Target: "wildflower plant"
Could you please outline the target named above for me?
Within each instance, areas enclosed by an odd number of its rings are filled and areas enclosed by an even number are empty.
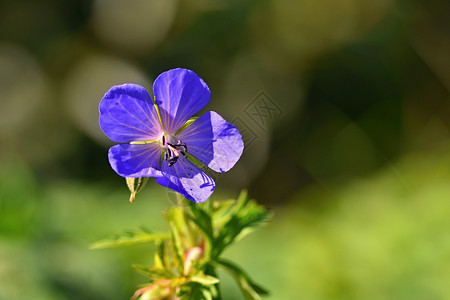
[[[253,200],[249,200],[244,190],[236,200],[220,202],[206,201],[211,195],[215,186],[213,179],[207,175],[210,169],[216,172],[226,172],[234,166],[242,154],[244,147],[241,135],[235,126],[227,122],[218,114],[210,111],[197,118],[192,117],[210,101],[210,91],[205,82],[192,71],[184,69],[174,69],[163,73],[154,81],[153,100],[143,87],[133,84],[126,84],[112,87],[100,101],[100,126],[107,136],[119,144],[110,148],[108,155],[111,166],[120,176],[124,177],[131,192],[130,202],[134,199],[137,192],[142,189],[148,177],[155,177],[158,183],[179,193],[178,197],[185,199],[187,206],[176,206],[164,213],[170,229],[168,233],[155,233],[145,228],[139,230],[120,233],[92,244],[92,249],[130,245],[151,242],[157,245],[153,266],[132,265],[135,269],[148,277],[150,281],[135,292],[133,298],[142,300],[159,299],[222,299],[218,269],[222,269],[230,273],[235,279],[246,299],[259,299],[268,292],[256,283],[236,264],[222,257],[223,250],[268,220],[271,214]]]

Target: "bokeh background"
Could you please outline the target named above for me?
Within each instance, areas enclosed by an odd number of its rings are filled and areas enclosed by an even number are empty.
[[[98,102],[110,86],[127,82],[139,83],[151,91],[152,81],[162,72],[175,67],[191,68],[207,82],[212,91],[212,100],[205,110],[214,110],[239,127],[246,141],[246,152],[233,170],[216,178],[217,186],[213,199],[234,198],[242,188],[248,188],[251,196],[274,211],[274,221],[224,254],[242,265],[254,279],[270,289],[272,299],[450,299],[450,25],[448,1],[340,0],[35,0],[1,0],[0,13],[0,299],[128,299],[145,278],[132,270],[130,263],[151,264],[152,245],[90,251],[87,245],[110,234],[142,225],[158,230],[166,230],[161,213],[174,204],[167,190],[151,182],[131,206],[125,182],[110,169],[106,155],[110,142],[98,127]],[[231,279],[222,275],[225,299],[242,299]]]

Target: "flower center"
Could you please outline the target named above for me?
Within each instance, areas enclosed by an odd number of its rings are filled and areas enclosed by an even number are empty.
[[[164,158],[167,162],[168,160],[168,165],[171,166],[176,163],[180,155],[180,154],[185,157],[186,157],[187,148],[186,144],[182,143],[182,141],[177,139],[174,137],[170,135],[164,134],[161,138],[161,143],[162,147],[166,149],[165,153],[164,154]]]

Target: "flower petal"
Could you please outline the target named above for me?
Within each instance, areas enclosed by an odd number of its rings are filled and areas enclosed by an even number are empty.
[[[189,118],[199,111],[209,102],[211,93],[206,83],[197,75],[193,71],[178,68],[170,70],[159,75],[155,81],[153,87],[153,92],[157,104],[160,110],[161,118],[165,132],[173,134],[177,132],[185,123]]]
[[[113,146],[109,150],[108,157],[112,168],[122,177],[131,177],[135,178],[142,177],[153,177],[160,176],[160,165],[162,149],[157,143],[150,143],[148,144],[121,144]]]
[[[161,185],[169,188],[181,194],[188,199],[196,203],[204,202],[210,197],[214,190],[215,184],[212,178],[211,178],[190,162],[187,158],[180,156],[177,162],[171,166],[168,166],[168,161],[163,161],[161,169],[162,171],[162,176],[156,178],[156,181]]]
[[[147,141],[157,139],[162,131],[155,107],[147,91],[142,87],[136,84],[124,84],[112,87],[104,96],[99,105],[100,116],[99,119],[100,127],[109,138],[116,142]]]
[[[225,172],[231,169],[239,159],[244,149],[244,144],[241,135],[236,127],[232,124],[225,121],[220,115],[213,111],[210,111],[202,116],[180,133],[177,137],[187,145],[187,152],[205,164],[211,169],[217,172]]]

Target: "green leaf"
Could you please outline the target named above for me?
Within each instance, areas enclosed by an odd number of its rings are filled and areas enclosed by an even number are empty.
[[[193,216],[192,220],[203,232],[206,236],[212,240],[213,236],[212,224],[211,217],[208,213],[206,213],[200,204],[193,203],[191,202],[189,206],[191,212]]]
[[[190,300],[194,299],[203,300],[212,300],[214,299],[211,293],[210,288],[211,287],[206,287],[202,285],[195,282],[189,282],[188,286],[190,291],[184,294],[183,294],[180,300]]]
[[[247,190],[242,190],[236,202],[236,213],[237,213],[247,204],[248,196]]]
[[[110,237],[101,240],[94,243],[89,246],[90,249],[98,249],[114,247],[125,246],[165,240],[170,238],[169,234],[155,233],[143,232],[131,231],[128,231],[116,234],[115,234]]]
[[[246,206],[241,210],[238,215],[242,228],[235,238],[236,241],[241,238],[245,235],[249,233],[260,226],[265,225],[270,218],[271,218],[271,214],[264,207],[259,205],[253,200],[248,202]]]
[[[239,267],[233,263],[229,261],[221,259],[218,259],[214,261],[219,267],[221,267],[232,274],[244,295],[247,300],[257,300],[261,299],[259,295],[268,295],[269,292],[265,289],[251,280],[249,276]]]
[[[222,300],[220,288],[220,284],[218,284],[210,286],[209,290],[213,299],[216,300]],[[213,264],[209,263],[210,264],[207,264],[204,273],[214,277],[218,277],[218,275],[215,267]]]
[[[179,232],[176,226],[172,223],[171,228],[172,244],[176,260],[176,266],[180,273],[181,274],[185,273],[184,272],[184,263],[185,259],[184,255],[184,251],[179,233]]]
[[[197,275],[189,277],[189,279],[191,282],[195,282],[205,286],[208,286],[216,284],[220,282],[221,281],[217,278],[209,275],[199,274],[197,274]]]
[[[154,264],[155,268],[164,269],[165,267],[163,261],[163,257],[162,259],[159,253],[160,252],[155,252],[154,255]]]
[[[246,196],[241,194],[240,198],[236,203],[234,208],[230,212],[231,215],[226,223],[219,230],[217,236],[214,240],[214,249],[213,256],[218,257],[223,250],[229,245],[241,238],[259,226],[264,225],[271,215],[265,208],[259,205],[254,201],[247,201]]]
[[[178,207],[171,207],[173,208],[169,209],[165,215],[168,222],[174,224],[181,235],[183,235],[186,226],[186,222],[183,209]]]
[[[205,249],[204,258],[210,258],[213,247],[214,236],[213,235],[213,228],[212,224],[211,215],[204,211],[201,205],[197,204],[191,202],[189,206],[190,208],[191,215],[189,215],[190,219],[200,230],[204,234],[206,239],[205,244]]]
[[[147,300],[158,299],[161,293],[161,288],[156,288],[152,289],[147,289],[143,294],[139,296],[139,298],[132,297],[131,299],[134,300],[138,299],[141,300]]]
[[[140,265],[136,264],[132,264],[132,267],[142,274],[148,277],[153,280],[164,279],[169,279],[174,277],[174,274],[164,269],[157,268]]]
[[[204,300],[213,300],[213,297],[211,291],[208,289],[201,289],[201,292]]]
[[[171,268],[171,264],[169,252],[169,241],[164,241],[158,245],[157,251],[157,255],[155,255],[155,257],[158,256],[158,261],[155,260],[155,267],[158,267],[158,265],[162,265],[164,269],[169,269]]]
[[[233,213],[230,212],[234,209],[234,204],[235,206],[236,202],[235,200],[227,200],[229,201],[219,202],[214,202],[213,215],[212,219],[213,223],[213,228],[221,228],[225,223],[229,221],[233,214]]]

